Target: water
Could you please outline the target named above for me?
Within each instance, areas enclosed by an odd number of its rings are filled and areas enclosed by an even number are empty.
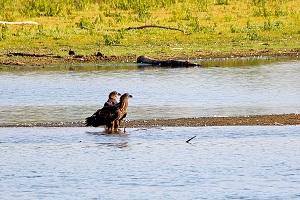
[[[222,67],[178,68],[180,69],[164,68],[140,67],[128,64],[114,66],[88,65],[75,67],[75,70],[69,71],[67,67],[51,67],[47,69],[32,69],[0,70],[0,94],[1,98],[0,105],[0,126],[29,123],[44,122],[59,122],[80,121],[91,115],[94,111],[101,107],[106,100],[109,93],[114,90],[122,93],[129,92],[134,98],[130,100],[127,118],[133,120],[212,116],[228,116],[293,113],[298,113],[300,109],[300,60],[285,59],[272,61],[268,59],[263,60],[255,59],[250,62],[246,60],[232,59],[234,60],[220,60],[208,62],[203,60],[204,66],[215,65]],[[231,67],[226,67],[228,61]]]
[[[127,129],[127,134],[106,134],[102,128],[48,128],[44,127],[24,128],[8,128],[4,126],[26,123],[49,122],[65,122],[81,120],[90,115],[106,101],[108,93],[113,90],[130,93],[135,97],[129,101],[128,119],[158,119],[183,117],[220,116],[295,113],[300,111],[300,61],[290,59],[273,61],[267,59],[262,63],[255,60],[251,63],[245,60],[205,61],[203,68],[183,68],[179,69],[138,67],[134,65],[102,66],[78,66],[70,72],[67,67],[54,67],[43,69],[24,69],[20,68],[13,70],[1,68],[0,75],[0,127],[0,199],[105,199],[295,199],[300,199],[300,154],[299,147],[300,141],[299,126],[273,126],[269,127],[255,126],[231,127],[188,127],[140,129]],[[189,143],[184,142],[196,135]]]
[[[153,129],[128,129],[128,134],[105,134],[100,128],[0,128],[0,199],[132,199],[300,199],[300,157],[299,145],[300,141],[299,126],[269,127],[245,126],[243,127],[194,127]],[[184,142],[193,136],[198,136],[188,143]]]

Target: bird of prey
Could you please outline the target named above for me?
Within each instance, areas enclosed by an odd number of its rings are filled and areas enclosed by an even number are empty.
[[[127,113],[128,104],[128,100],[133,96],[125,92],[120,98],[120,102],[114,105],[109,106],[105,106],[101,109],[97,110],[91,117],[86,118],[86,126],[92,126],[97,127],[102,125],[106,126],[106,127],[109,132],[118,131],[119,125],[120,125],[120,121],[126,117]]]
[[[114,91],[110,93],[109,96],[108,100],[105,102],[104,107],[108,106],[112,106],[117,104],[118,103],[117,101],[117,97],[122,95],[116,91]]]

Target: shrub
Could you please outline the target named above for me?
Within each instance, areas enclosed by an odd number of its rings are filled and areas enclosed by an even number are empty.
[[[6,25],[2,25],[1,30],[0,41],[5,40],[7,37],[8,27]]]

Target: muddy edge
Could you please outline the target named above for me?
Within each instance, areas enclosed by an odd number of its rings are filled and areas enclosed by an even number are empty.
[[[137,120],[132,121],[128,120],[122,121],[120,128],[126,127],[127,128],[141,128],[164,127],[190,127],[213,126],[273,126],[296,125],[300,124],[300,114],[279,114],[277,115],[259,115],[247,116],[225,117],[210,117],[188,118],[169,119]],[[46,123],[24,124],[6,125],[1,127],[84,127],[85,125],[84,121],[75,121],[73,122],[63,122],[51,123],[53,122]]]
[[[13,68],[17,66],[38,66],[43,67],[48,66],[52,64],[65,64],[88,63],[103,63],[126,62],[136,62],[136,60],[139,55],[122,55],[118,56],[114,55],[105,55],[100,52],[96,52],[91,55],[76,55],[68,56],[70,55],[61,56],[38,54],[33,54],[21,52],[22,53],[15,53],[13,54],[0,54],[0,66],[12,66]],[[166,60],[175,59],[175,60],[189,57],[190,58],[212,59],[221,58],[232,58],[264,56],[269,57],[278,57],[282,56],[293,57],[298,57],[300,54],[300,49],[291,49],[289,50],[280,51],[270,50],[259,50],[257,51],[251,50],[243,52],[203,52],[192,55],[181,54],[171,55],[173,54],[159,55],[153,59]]]

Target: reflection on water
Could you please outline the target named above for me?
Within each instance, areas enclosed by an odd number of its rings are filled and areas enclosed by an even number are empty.
[[[268,127],[250,126],[244,127],[208,127],[186,128],[140,129],[128,129],[128,134],[107,134],[96,128],[0,128],[0,155],[1,159],[0,168],[0,193],[1,199],[164,199],[292,199],[299,199],[300,172],[299,147],[300,139],[299,130],[300,126]],[[184,142],[194,135],[198,136],[189,143]]]
[[[296,113],[300,111],[299,101],[300,97],[300,61],[283,58],[270,59],[264,58],[258,59],[251,58],[247,59],[222,59],[210,61],[204,60],[197,61],[206,66],[222,66],[217,67],[175,68],[177,69],[131,65],[127,64],[113,66],[76,66],[75,71],[68,71],[67,67],[57,66],[38,70],[34,69],[27,70],[21,69],[12,70],[4,69],[0,70],[0,94],[1,98],[0,107],[0,126],[11,124],[45,122],[65,122],[83,120],[104,104],[110,91],[116,90],[122,93],[129,92],[135,97],[130,100],[127,118],[132,120],[211,116],[226,116],[266,114]]]
[[[121,132],[121,131],[117,133],[111,133],[104,130],[100,129],[100,132],[99,130],[95,132],[96,131],[87,131],[86,134],[93,136],[100,137],[104,137],[108,138],[109,141],[106,142],[96,142],[95,144],[99,146],[100,147],[104,146],[105,147],[112,147],[123,148],[127,148],[129,147],[129,143],[128,143],[127,139],[129,135],[126,133]],[[111,139],[113,140],[117,138],[118,139],[122,138],[123,139],[117,142],[112,142],[110,141]]]

